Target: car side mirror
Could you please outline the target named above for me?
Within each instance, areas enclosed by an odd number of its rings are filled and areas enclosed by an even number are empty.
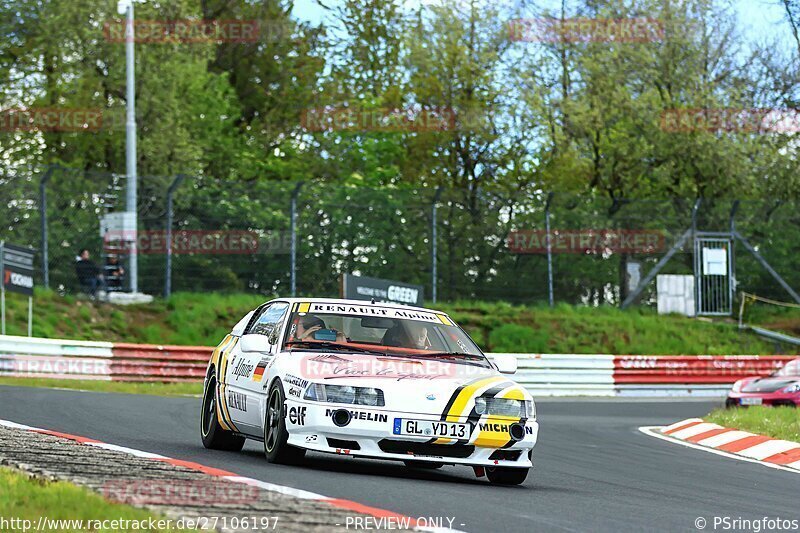
[[[270,351],[270,345],[267,337],[260,334],[248,334],[241,337],[240,346],[242,352],[253,352],[266,353]]]
[[[518,366],[517,358],[511,354],[496,354],[491,357],[492,361],[499,372],[505,374],[515,374],[517,370]]]

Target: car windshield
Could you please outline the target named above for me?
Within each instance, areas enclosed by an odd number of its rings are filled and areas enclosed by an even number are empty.
[[[794,359],[786,364],[786,365],[773,374],[773,376],[778,377],[800,377],[800,359]]]
[[[312,349],[316,351],[338,351],[347,348],[357,352],[372,352],[376,354],[488,361],[481,351],[465,332],[444,314],[370,304],[361,305],[326,303],[300,303],[293,306],[289,327],[284,340],[284,346],[291,349]]]

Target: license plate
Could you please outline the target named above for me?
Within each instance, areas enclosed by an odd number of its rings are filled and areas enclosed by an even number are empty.
[[[746,405],[750,406],[755,405],[762,405],[763,401],[763,399],[758,397],[750,397],[746,398],[741,398],[741,405]]]
[[[442,437],[462,439],[468,439],[470,434],[470,428],[468,424],[456,423],[395,418],[394,420],[393,433],[396,435],[405,435],[429,437]]]

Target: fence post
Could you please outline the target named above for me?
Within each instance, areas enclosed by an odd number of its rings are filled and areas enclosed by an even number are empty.
[[[39,204],[40,214],[41,236],[42,262],[43,284],[46,289],[49,289],[49,259],[48,236],[47,207],[47,198],[46,185],[53,173],[55,167],[49,166],[40,180],[39,189]]]
[[[731,277],[729,285],[729,296],[732,308],[737,286],[737,282],[735,266],[735,233],[736,229],[735,222],[735,218],[740,205],[740,200],[735,200],[732,205],[729,218],[730,244],[731,244],[729,252],[729,266],[731,274]]]
[[[554,193],[550,191],[547,196],[545,207],[546,244],[547,252],[548,280],[548,288],[549,306],[554,307],[553,275],[552,262],[552,251],[550,225],[550,208]]]
[[[697,218],[699,210],[702,204],[702,197],[698,197],[695,201],[691,213],[691,246],[693,257],[694,294],[695,300],[695,315],[696,317],[701,306],[701,299],[702,297],[700,283],[700,271],[701,259],[697,252]]]
[[[729,230],[732,235],[735,231],[735,217],[738,211],[740,204],[740,200],[735,200],[732,205],[729,217]]]
[[[291,244],[290,253],[291,257],[290,286],[291,297],[296,296],[296,255],[297,251],[296,240],[296,221],[297,199],[301,188],[304,182],[300,181],[295,187],[292,193],[290,207],[290,224]]]
[[[173,196],[175,191],[184,179],[185,175],[179,173],[174,179],[167,191],[166,228],[166,261],[165,274],[164,297],[166,300],[171,295],[172,267],[172,238],[173,216]]]
[[[697,230],[697,215],[700,207],[702,203],[702,198],[697,198],[693,206],[691,213],[691,226],[692,238],[694,242],[696,236]]]
[[[800,297],[777,272],[769,264],[754,247],[750,244],[748,240],[737,231],[735,231],[733,235],[737,238],[764,268],[792,297],[796,302],[800,303]]]
[[[437,239],[437,204],[440,198],[442,191],[442,185],[436,187],[436,190],[432,205],[431,240],[431,269],[432,301],[435,305],[437,301],[437,256],[438,252]]]

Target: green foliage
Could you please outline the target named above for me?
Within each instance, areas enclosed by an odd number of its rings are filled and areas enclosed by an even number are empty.
[[[797,409],[793,407],[752,406],[745,408],[717,409],[705,417],[706,421],[726,427],[795,442],[800,442],[800,416],[798,416]]]
[[[0,513],[5,517],[13,517],[20,520],[35,523],[44,516],[53,521],[76,521],[85,521],[111,522],[116,520],[123,521],[136,521],[146,524],[152,516],[157,521],[161,518],[146,510],[123,504],[110,502],[98,494],[85,487],[81,487],[62,481],[50,481],[32,478],[21,472],[7,468],[0,468]],[[146,528],[141,531],[158,532],[165,531],[188,531],[171,529],[154,529]]]
[[[516,306],[505,303],[470,302],[441,303],[437,307],[447,312],[469,333],[478,332],[476,337],[487,340],[479,344],[487,351],[549,353],[586,353],[674,355],[733,354],[767,354],[792,348],[772,345],[752,334],[740,333],[735,324],[726,321],[714,322],[691,319],[673,315],[661,316],[647,310],[621,310],[610,306],[590,307],[561,304],[553,308],[542,306]]]
[[[527,353],[583,353],[692,355],[707,354],[769,354],[792,349],[765,342],[753,334],[740,331],[734,323],[726,321],[714,322],[675,316],[661,316],[646,310],[621,310],[608,306],[594,308],[561,304],[553,308],[541,306],[519,306],[501,302],[460,301],[438,304],[437,308],[448,313],[487,351]],[[63,298],[52,292],[36,290],[33,335],[58,338],[166,344],[215,346],[245,314],[270,298],[250,294],[212,293],[176,293],[168,300],[157,300],[150,304],[118,307],[103,303]],[[8,334],[26,335],[27,299],[8,293]]]
[[[656,229],[664,232],[668,244],[687,227],[694,198],[705,198],[697,226],[708,230],[726,228],[731,197],[763,196],[769,200],[740,208],[740,226],[792,286],[800,285],[794,258],[798,255],[796,204],[775,204],[797,198],[800,170],[792,133],[712,130],[668,131],[662,119],[671,109],[795,109],[800,98],[800,67],[793,52],[772,41],[747,43],[729,1],[691,0],[675,5],[658,0],[573,1],[550,13],[523,3],[377,0],[350,0],[320,5],[324,15],[319,28],[295,19],[291,0],[242,2],[179,0],[136,4],[137,19],[160,21],[186,19],[258,21],[262,31],[257,42],[148,42],[136,44],[139,210],[141,229],[163,230],[166,189],[176,173],[189,175],[174,199],[176,229],[237,229],[261,234],[288,230],[288,204],[295,183],[305,181],[298,203],[300,290],[318,295],[334,295],[340,273],[353,272],[423,283],[430,281],[430,218],[436,186],[445,188],[438,203],[439,297],[538,302],[546,300],[544,256],[509,254],[505,237],[515,229],[542,229],[546,191],[555,191],[551,224],[560,229]],[[0,43],[0,97],[5,107],[102,109],[103,129],[95,132],[5,132],[0,139],[0,238],[40,247],[37,180],[50,163],[72,168],[55,172],[47,186],[52,286],[66,293],[77,289],[71,260],[83,245],[99,255],[98,217],[124,207],[125,44],[107,39],[104,22],[120,23],[113,2],[37,0],[0,1],[0,26],[8,37]],[[177,291],[286,293],[288,256],[247,257],[176,256],[173,285]],[[663,25],[663,37],[643,42],[515,42],[509,38],[507,21],[519,17],[641,18],[643,14]],[[555,259],[557,299],[574,304],[617,304],[627,296],[622,280],[631,260],[651,267],[655,254],[576,254]],[[438,113],[451,118],[441,130],[382,131],[368,126],[314,130],[302,124],[305,111],[327,107],[378,113]],[[750,258],[737,253],[739,286],[769,295],[777,285]],[[140,287],[154,295],[163,291],[163,256],[140,256]],[[689,271],[691,261],[685,253],[670,263],[670,274]]]
[[[150,382],[141,383],[92,380],[68,380],[45,378],[12,378],[0,376],[0,385],[27,387],[55,388],[99,392],[126,394],[142,394],[162,396],[200,396],[202,392],[202,381],[170,383]]]
[[[500,352],[533,353],[543,353],[547,351],[548,337],[545,331],[534,329],[516,324],[504,324],[491,330],[489,341],[493,351]]]

